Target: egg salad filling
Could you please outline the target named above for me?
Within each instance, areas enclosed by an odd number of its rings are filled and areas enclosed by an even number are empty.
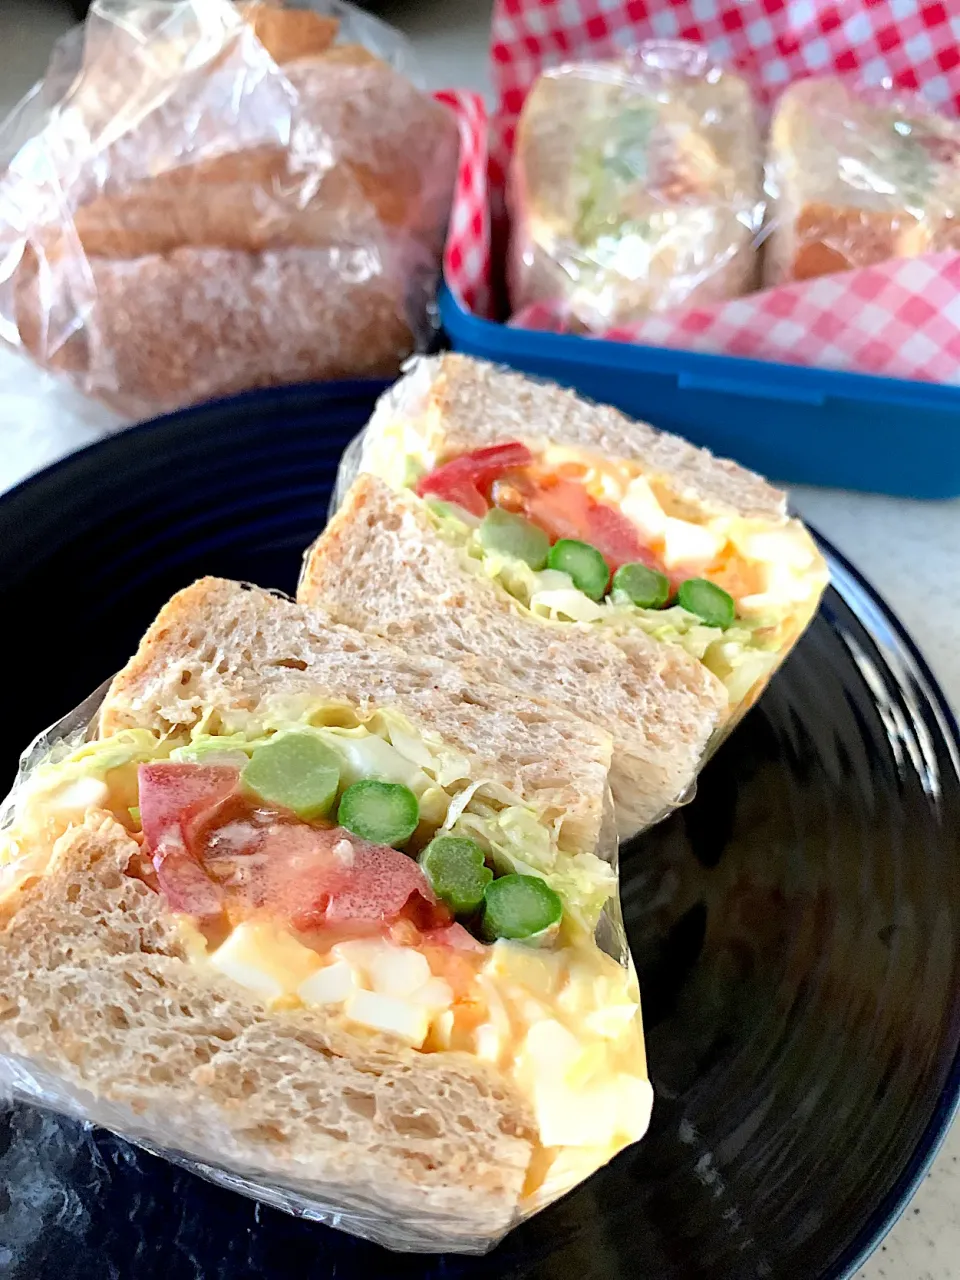
[[[313,705],[292,721],[289,707],[264,715],[208,716],[189,734],[126,729],[106,739],[65,743],[28,774],[0,848],[0,896],[44,874],[58,838],[93,810],[112,813],[138,847],[126,870],[163,897],[188,959],[271,1009],[318,1008],[355,1034],[382,1037],[416,1052],[464,1051],[498,1067],[529,1100],[540,1138],[527,1189],[529,1197],[551,1199],[642,1135],[649,1121],[652,1094],[646,1073],[636,976],[600,950],[594,938],[602,910],[616,886],[614,868],[595,854],[577,847],[559,816],[539,813],[499,784],[469,779],[467,759],[389,710],[360,717],[352,707]]]
[[[390,422],[364,451],[362,465],[393,485],[413,488],[425,501],[433,525],[445,541],[462,551],[466,566],[495,580],[529,612],[551,622],[587,624],[615,630],[637,626],[661,641],[680,646],[707,666],[725,685],[732,710],[749,703],[813,615],[827,580],[826,566],[806,528],[795,518],[779,522],[705,513],[674,492],[663,477],[645,473],[637,462],[607,459],[578,448],[513,441],[443,459],[436,433]]]

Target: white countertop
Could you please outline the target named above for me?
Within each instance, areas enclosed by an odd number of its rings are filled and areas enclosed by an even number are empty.
[[[926,503],[803,487],[792,494],[799,512],[863,572],[902,620],[925,655],[955,711],[960,711],[960,501]],[[0,352],[0,492],[34,470],[96,438],[111,419]],[[955,1125],[926,1180],[898,1223],[859,1274],[856,1280],[956,1280],[960,1275],[960,1125]],[[392,0],[377,7],[382,17],[407,31],[416,46],[427,83],[433,87],[456,86],[487,91],[486,38],[490,0]],[[31,22],[40,22],[34,34],[35,66],[30,75],[40,74],[50,36],[50,17],[34,19],[38,7],[23,0],[3,1],[4,17],[15,23],[18,74],[26,77],[25,39]]]

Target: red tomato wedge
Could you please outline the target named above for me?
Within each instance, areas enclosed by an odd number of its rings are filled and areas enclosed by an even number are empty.
[[[616,509],[591,499],[583,540],[592,544],[602,553],[613,571],[627,563],[640,562],[653,569],[663,570],[657,556],[643,543],[639,532],[629,519]]]
[[[255,806],[239,789],[239,773],[234,767],[163,763],[140,766],[139,797],[145,844],[156,868],[160,887],[172,908],[205,920],[216,919],[229,903],[246,911],[264,910],[305,931],[331,924],[389,924],[405,915],[426,931],[450,927],[450,913],[436,898],[418,863],[397,849],[368,843],[341,828],[316,827],[297,820],[290,815]]]
[[[490,507],[487,497],[491,485],[509,470],[528,465],[534,460],[530,450],[520,442],[509,442],[479,449],[460,455],[421,478],[416,487],[417,494],[422,497],[430,496],[458,505],[481,519]]]
[[[187,843],[187,829],[199,813],[217,805],[237,787],[239,771],[231,766],[202,766],[163,762],[141,765],[138,771],[140,816],[145,846],[153,861],[159,887],[173,910],[190,914],[201,920],[217,919],[224,909],[224,894],[192,855]]]
[[[526,517],[545,531],[553,542],[562,539],[575,539],[589,543],[601,551],[612,572],[625,563],[640,562],[656,569],[662,568],[658,558],[644,543],[639,532],[626,516],[615,508],[599,502],[577,481],[553,476],[542,477],[527,473],[509,477],[507,483]]]
[[[165,761],[160,763],[140,765],[138,772],[140,818],[145,841],[150,848],[156,849],[171,831],[178,830],[185,835],[184,828],[194,816],[204,810],[208,810],[236,789],[240,773],[236,767],[222,765],[201,765]]]

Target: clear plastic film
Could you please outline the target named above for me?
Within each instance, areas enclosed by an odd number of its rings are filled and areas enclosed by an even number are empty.
[[[935,113],[918,98],[878,87],[869,88],[832,77],[801,80],[786,89],[777,102],[771,122],[766,181],[769,203],[769,232],[764,251],[764,285],[773,286],[902,259],[960,248],[960,123]]]
[[[0,338],[128,418],[139,418],[213,396],[293,381],[394,373],[404,357],[432,339],[432,301],[457,165],[458,131],[451,113],[410,81],[411,59],[400,34],[338,0],[312,0],[309,8],[215,0],[95,0],[88,21],[58,45],[47,76],[2,127],[0,145]]]
[[[557,950],[529,948],[530,964],[551,956],[586,978],[578,988],[569,977],[555,1019],[596,1014],[628,1032],[630,1086],[622,1098],[617,1133],[628,1118],[635,1131],[604,1151],[592,1145],[600,1119],[589,1101],[591,1088],[610,1106],[609,1082],[581,1072],[585,1100],[584,1133],[574,1145],[546,1150],[537,1140],[537,1125],[501,1135],[510,1164],[505,1180],[513,1195],[491,1195],[489,1185],[469,1186],[470,1173],[462,1160],[452,1160],[447,1179],[442,1156],[429,1153],[431,1124],[407,1116],[409,1144],[423,1149],[423,1163],[441,1171],[427,1186],[383,1178],[375,1156],[349,1146],[337,1152],[333,1168],[361,1165],[338,1184],[336,1177],[315,1178],[306,1173],[303,1147],[290,1159],[268,1142],[246,1141],[242,1114],[257,1111],[257,1094],[245,1088],[241,1112],[218,1096],[198,1097],[195,1085],[204,1074],[202,1049],[207,1029],[193,1025],[182,1043],[189,1052],[172,1078],[131,1093],[120,1070],[114,1076],[109,1054],[125,1054],[124,1039],[138,1036],[135,1007],[117,1020],[88,1072],[84,1053],[59,1051],[69,1040],[74,1012],[82,1035],[96,1036],[102,1014],[94,1004],[86,1009],[86,988],[96,984],[99,967],[120,964],[125,957],[111,940],[100,961],[75,960],[83,947],[82,928],[103,929],[114,923],[102,906],[85,927],[74,906],[65,905],[66,939],[52,937],[43,965],[70,986],[76,1010],[57,1009],[47,1050],[35,1049],[51,1010],[28,1007],[21,1027],[22,1005],[33,998],[28,962],[11,955],[5,936],[32,890],[60,874],[75,830],[100,826],[106,811],[77,812],[68,820],[50,804],[48,770],[98,739],[98,711],[110,685],[106,683],[72,712],[36,738],[23,754],[15,785],[0,809],[0,1098],[32,1104],[101,1128],[212,1182],[282,1210],[403,1252],[486,1253],[514,1226],[569,1191],[645,1130],[653,1097],[646,1074],[637,982],[625,935],[617,892],[617,836],[608,792],[596,855],[607,864],[612,889],[592,942],[580,935]],[[191,960],[178,948],[159,945],[148,924],[147,967],[163,974],[162,988],[180,1003],[197,998]],[[361,1047],[362,1071],[375,1073],[399,1057],[402,1072],[417,1072],[416,1060],[462,1059],[465,1053],[415,1052],[380,1040],[373,1053]],[[283,1007],[276,1018],[299,1018],[297,1034],[308,1043],[329,1031],[330,1015],[325,1008],[291,1011]],[[224,1024],[248,994],[215,974],[211,980]],[[479,1068],[494,1091],[523,1091],[512,1069],[483,1062]],[[117,880],[118,863],[105,842],[102,857],[92,860],[79,875]],[[595,1036],[583,1042],[583,1059],[596,1072],[599,1053],[611,1041]],[[153,911],[170,937],[179,937],[177,918],[169,915],[158,893]],[[86,901],[74,869],[69,903]],[[322,1110],[311,1117],[312,1131],[325,1134]],[[231,1034],[217,1051],[228,1056],[234,1040]],[[603,991],[611,992],[612,1008],[604,1005]],[[501,994],[511,999],[505,975]],[[536,1100],[526,1100],[538,1120]],[[622,1047],[617,1070],[625,1070]],[[546,997],[539,987],[533,1004]],[[386,1092],[378,1105],[391,1106]],[[520,974],[529,967],[521,955]]]
[[[758,287],[757,244],[764,218],[763,159],[760,116],[746,81],[712,61],[704,48],[679,41],[647,41],[615,60],[569,63],[544,72],[530,90],[519,119],[506,191],[511,227],[508,273],[511,306],[522,324],[525,309],[545,306],[569,328],[596,333],[686,304],[704,304],[738,296]]]

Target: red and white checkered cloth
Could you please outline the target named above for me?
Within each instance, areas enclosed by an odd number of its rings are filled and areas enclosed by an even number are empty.
[[[455,198],[444,249],[444,273],[447,280],[455,281],[459,300],[468,310],[480,315],[488,315],[492,305],[490,286],[490,209],[488,173],[488,125],[486,105],[479,94],[447,90],[434,96],[453,110],[460,128],[460,153]]]
[[[843,0],[829,5],[813,0],[519,0],[495,0],[491,33],[492,74],[498,103],[490,128],[490,155],[479,135],[484,125],[482,104],[475,102],[465,131],[475,130],[465,150],[445,265],[447,282],[463,304],[476,314],[491,315],[490,209],[502,209],[502,188],[517,117],[529,88],[542,69],[570,59],[603,57],[651,38],[688,39],[704,44],[713,58],[747,75],[761,99],[771,99],[787,84],[809,74],[843,74],[869,86],[887,84],[916,93],[947,115],[960,116],[960,7],[945,0]],[[960,384],[960,255],[939,253],[770,289],[707,308],[688,308],[656,316],[606,335],[616,339]],[[563,319],[540,307],[514,319],[529,327],[561,328]]]

